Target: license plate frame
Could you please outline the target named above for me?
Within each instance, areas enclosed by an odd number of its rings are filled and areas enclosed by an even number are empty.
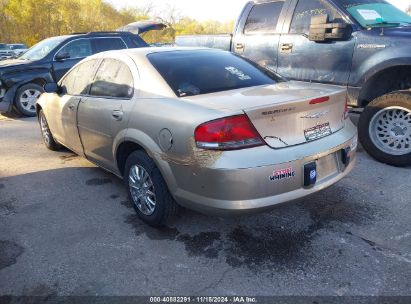
[[[332,133],[331,129],[330,124],[329,122],[326,123],[317,125],[317,126],[304,130],[304,135],[307,141],[312,141],[331,135]]]

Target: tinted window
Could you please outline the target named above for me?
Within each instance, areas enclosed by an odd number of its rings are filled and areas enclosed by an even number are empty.
[[[127,48],[125,44],[122,39],[118,38],[95,38],[97,39],[93,39],[97,53],[112,50],[116,50],[123,49]]]
[[[154,53],[148,55],[148,59],[159,72],[169,85],[176,95],[180,97],[203,94],[255,86],[273,84],[281,80],[279,77],[269,72],[242,58],[227,52],[202,50],[200,51],[181,51]]]
[[[133,35],[129,37],[129,41],[131,42],[132,46],[137,48],[142,47],[147,47],[148,45],[144,40],[137,35]]]
[[[58,53],[59,54],[67,53],[70,57],[68,58],[72,59],[79,58],[84,58],[89,56],[92,55],[92,51],[91,44],[89,39],[78,39],[80,40],[75,40],[70,42],[61,49]]]
[[[284,2],[280,1],[278,2],[258,4],[253,7],[247,19],[244,30],[244,34],[257,33],[271,33],[276,32],[276,29],[278,21]]]
[[[120,61],[112,59],[105,59],[100,66],[90,90],[90,95],[101,97],[126,98],[131,98],[133,95],[133,78],[130,70],[126,64]]]
[[[93,78],[96,66],[98,60],[90,60],[80,64],[70,71],[65,78],[61,81],[61,86],[65,88],[66,93],[69,95],[84,95],[88,93],[89,86]]]
[[[296,33],[309,34],[309,30],[312,16],[315,16],[327,14],[329,17],[329,22],[337,22],[342,19],[341,15],[337,12],[338,11],[324,0],[299,0],[291,23],[290,33]]]

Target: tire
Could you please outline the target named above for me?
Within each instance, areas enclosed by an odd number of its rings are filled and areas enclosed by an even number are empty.
[[[32,117],[36,116],[36,103],[41,94],[44,92],[44,88],[39,85],[32,83],[24,85],[17,90],[15,97],[15,106],[20,113],[25,116]]]
[[[411,165],[411,91],[399,91],[384,95],[372,101],[364,110],[359,121],[359,138],[365,150],[374,158],[380,162],[395,166],[402,167]]]
[[[48,149],[53,151],[57,151],[61,149],[61,145],[57,143],[54,139],[52,134],[50,130],[44,113],[42,109],[41,111],[40,109],[38,117],[41,131],[44,143]]]
[[[169,219],[176,215],[178,211],[178,205],[172,197],[164,180],[159,170],[152,159],[143,151],[134,151],[127,159],[124,172],[124,182],[127,189],[129,199],[140,219],[147,224],[154,227],[160,227],[165,225]],[[149,175],[144,184],[139,183],[138,176],[142,181],[145,174]],[[154,201],[154,207],[152,203]]]

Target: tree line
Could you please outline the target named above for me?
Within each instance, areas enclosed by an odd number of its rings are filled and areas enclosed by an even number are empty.
[[[166,12],[159,14],[154,13],[154,6],[150,3],[142,7],[132,7],[117,9],[110,4],[102,0],[25,0],[0,0],[0,43],[25,43],[30,46],[44,39],[49,37],[75,33],[95,31],[111,31],[135,21],[156,19],[167,24],[168,28],[162,31],[154,31],[143,35],[144,40],[151,43],[160,42],[169,43],[173,42],[176,35],[197,34],[209,34],[228,33],[232,31],[234,22],[222,23],[213,20],[200,22],[191,18],[182,16],[177,8],[169,7]],[[156,16],[161,15],[161,18]]]

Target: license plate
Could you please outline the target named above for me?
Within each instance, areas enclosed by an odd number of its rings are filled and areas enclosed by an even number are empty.
[[[307,141],[312,141],[329,135],[333,132],[331,132],[330,124],[328,123],[323,123],[325,124],[318,125],[312,128],[304,130],[304,134]]]

